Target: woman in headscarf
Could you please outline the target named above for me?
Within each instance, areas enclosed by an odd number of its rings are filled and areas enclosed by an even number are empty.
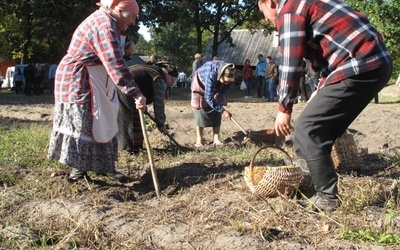
[[[133,65],[129,67],[130,70],[138,84],[141,91],[146,98],[148,105],[152,103],[154,114],[154,119],[158,129],[162,133],[166,133],[167,129],[165,124],[166,120],[165,109],[165,93],[167,86],[171,86],[175,81],[178,74],[177,68],[168,62],[160,62],[155,65]],[[135,107],[133,100],[125,95],[120,91],[118,91],[118,98],[120,102],[118,117],[118,124],[119,132],[117,136],[119,150],[124,150],[130,153],[138,153],[140,149],[142,149],[144,139],[139,114]]]
[[[219,135],[222,115],[223,113],[226,118],[231,118],[231,113],[224,108],[227,104],[226,93],[230,85],[234,83],[235,79],[234,77],[235,69],[234,64],[221,61],[209,61],[202,66],[194,73],[191,85],[191,103],[194,113],[196,128],[196,147],[203,147],[203,135],[204,127],[213,127],[213,145],[217,146],[222,145]]]
[[[102,0],[97,5],[101,7],[93,13],[82,22],[75,31],[67,53],[61,61],[57,69],[55,80],[55,101],[53,125],[48,155],[50,159],[56,160],[73,168],[67,180],[73,182],[87,177],[87,171],[92,171],[122,181],[126,177],[115,171],[115,162],[117,158],[117,144],[116,135],[118,131],[117,121],[118,105],[119,105],[115,87],[116,84],[121,91],[135,100],[136,108],[146,110],[146,99],[142,94],[136,83],[123,58],[123,46],[121,42],[121,36],[127,29],[129,25],[134,25],[139,8],[135,0]]]

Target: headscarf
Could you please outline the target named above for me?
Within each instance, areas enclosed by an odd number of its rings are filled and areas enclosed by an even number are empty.
[[[218,69],[218,74],[217,78],[219,79],[223,77],[228,78],[227,80],[230,82],[234,82],[235,80],[234,73],[235,75],[235,65],[232,63],[228,63],[221,61],[220,62],[220,66]]]
[[[96,3],[99,6],[101,6],[107,9],[113,9],[123,11],[134,12],[138,12],[138,5],[136,1],[134,0],[101,0],[100,2]]]
[[[167,70],[168,74],[176,78],[177,76],[178,78],[178,71],[176,67],[176,66],[173,65],[169,62],[163,61],[159,61],[161,62],[156,62],[155,65],[159,67],[164,68]]]

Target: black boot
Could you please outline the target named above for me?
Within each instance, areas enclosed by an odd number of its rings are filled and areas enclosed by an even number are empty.
[[[320,158],[306,161],[315,190],[315,195],[308,200],[303,200],[299,201],[299,204],[305,207],[309,207],[315,210],[319,209],[325,211],[335,211],[338,206],[338,189],[337,185],[338,181],[338,177],[335,170],[333,161],[330,155]]]
[[[81,171],[75,168],[73,168],[69,176],[67,177],[67,181],[71,183],[73,183],[83,179],[87,179],[89,181],[91,180],[89,176],[88,176],[86,171]]]

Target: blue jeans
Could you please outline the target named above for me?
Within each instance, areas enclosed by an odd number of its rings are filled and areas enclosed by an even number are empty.
[[[309,83],[311,91],[312,93],[316,88],[318,84],[319,80],[320,79],[314,78],[310,78],[309,81]]]
[[[247,87],[245,96],[251,96],[251,82],[249,78],[244,78],[244,83],[245,81],[246,87]]]
[[[275,90],[275,79],[276,78],[272,77],[268,79],[266,79],[266,88],[264,89],[268,90],[268,96],[270,102],[274,101],[275,93],[274,88]]]

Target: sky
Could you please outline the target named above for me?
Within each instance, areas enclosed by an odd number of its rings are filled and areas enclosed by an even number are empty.
[[[139,25],[140,28],[138,32],[139,34],[143,35],[143,36],[147,42],[148,41],[151,39],[150,34],[148,31],[148,28],[146,27],[142,24]]]

